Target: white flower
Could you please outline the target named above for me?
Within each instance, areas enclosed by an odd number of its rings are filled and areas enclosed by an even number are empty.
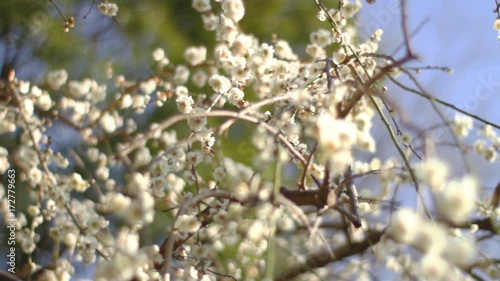
[[[202,70],[197,70],[192,76],[192,80],[195,85],[200,88],[204,86],[205,86],[206,82],[207,82],[208,76],[206,72]]]
[[[210,10],[211,9],[210,0],[193,0],[192,2],[192,6],[196,11],[201,12],[205,12]]]
[[[254,242],[257,242],[264,238],[265,233],[267,228],[261,220],[255,220],[248,229],[247,234],[248,239],[249,239]]]
[[[367,133],[359,133],[357,139],[357,147],[361,149],[369,152],[374,153],[376,149],[376,146],[375,141],[371,134]]]
[[[362,6],[360,1],[355,1],[355,3],[347,2],[342,8],[342,15],[346,18],[348,19],[352,17],[359,11]]]
[[[42,88],[41,90],[38,86],[34,85],[31,87],[30,94],[33,96],[38,97],[43,93]]]
[[[422,221],[419,215],[415,211],[408,209],[402,209],[394,214],[387,232],[391,237],[397,241],[405,243],[411,243],[414,239],[418,231],[421,226]]]
[[[442,215],[446,216],[449,220],[460,221],[466,220],[474,209],[478,190],[478,181],[474,178],[470,176],[465,176],[460,180],[450,181],[438,195],[437,198],[438,200],[437,205]]]
[[[193,111],[193,107],[192,106],[194,103],[194,101],[191,96],[182,96],[178,98],[177,97],[176,102],[177,106],[180,112],[187,114]]]
[[[149,189],[150,184],[150,180],[148,174],[145,175],[141,173],[137,172],[131,175],[130,180],[130,181],[127,186],[129,191],[133,194],[140,194]]]
[[[342,33],[340,37],[340,41],[343,46],[346,46],[350,44],[351,42],[351,37],[349,33],[345,32],[343,33]]]
[[[274,54],[274,50],[273,46],[270,45],[266,43],[264,43],[260,46],[259,50],[259,54],[261,54],[263,58],[268,59],[269,59],[273,58]]]
[[[69,81],[67,85],[70,94],[73,98],[77,99],[82,97],[89,93],[92,82],[91,80],[87,79],[85,79],[85,80],[81,82],[77,81]]]
[[[251,72],[250,68],[247,67],[246,64],[238,64],[231,69],[231,75],[232,79],[233,79],[240,82],[244,82],[251,77]]]
[[[106,15],[104,16],[112,17],[116,16],[118,11],[118,7],[116,4],[112,3],[103,3],[105,2],[98,4],[98,8],[102,14]]]
[[[424,221],[421,221],[416,230],[417,230],[416,235],[412,244],[417,248],[424,252],[429,253],[441,254],[446,246],[446,240],[447,238],[445,230],[441,225]]]
[[[27,116],[27,117],[31,117],[33,115],[34,111],[34,105],[32,100],[28,98],[26,98],[22,100],[23,107],[25,112]]]
[[[287,41],[282,40],[278,40],[275,44],[275,53],[278,58],[290,60],[296,60],[297,58],[292,49],[290,45]]]
[[[500,19],[497,19],[494,23],[494,29],[498,31],[500,31]]]
[[[160,48],[156,48],[152,53],[152,56],[155,61],[160,61],[165,58],[165,53],[164,49]]]
[[[434,254],[428,254],[423,257],[421,262],[421,266],[420,271],[423,277],[427,280],[435,280],[437,281],[442,280],[446,280],[445,279],[449,270],[449,266],[447,262],[438,255]]]
[[[188,124],[192,131],[196,132],[200,131],[205,128],[205,126],[207,123],[207,118],[205,117],[195,117],[193,118],[189,118],[188,120]],[[195,108],[194,113],[203,113],[206,111],[201,108]]]
[[[314,59],[320,59],[325,57],[326,55],[325,49],[315,44],[308,44],[306,47],[306,52],[308,55]]]
[[[229,79],[223,75],[215,74],[209,79],[209,84],[215,92],[222,93],[226,93],[231,87],[231,83]]]
[[[187,97],[189,95],[189,91],[187,87],[181,85],[176,87],[175,88],[174,92],[177,97]]]
[[[191,151],[187,153],[186,161],[187,159],[187,164],[191,166],[192,165],[197,165],[203,162],[203,155],[201,152],[197,151]]]
[[[357,138],[357,133],[356,124],[342,120],[336,120],[330,113],[326,113],[320,116],[319,116],[316,122],[316,126],[318,141],[319,146],[327,152],[332,152],[346,149],[350,149],[352,145],[356,142]]]
[[[225,0],[222,5],[222,8],[225,16],[226,16],[232,20],[236,23],[240,21],[243,17],[245,13],[245,8],[242,1],[240,0]]]
[[[185,154],[184,150],[181,147],[177,146],[170,152],[168,156],[169,160],[176,161],[180,160],[184,160],[186,155]]]
[[[322,22],[326,20],[326,13],[322,10],[320,10],[317,14],[316,16],[318,20]]]
[[[311,33],[310,38],[311,42],[316,45],[323,48],[331,44],[332,44],[332,33],[329,31],[325,29],[321,29],[316,32]]]
[[[448,175],[448,168],[447,164],[440,160],[436,158],[429,158],[420,164],[415,170],[416,174],[424,183],[428,185],[435,190],[441,189]]]
[[[493,140],[494,139],[496,138],[496,133],[492,126],[488,124],[483,127],[482,134],[483,135],[488,138]]]
[[[464,238],[457,238],[452,239],[448,239],[447,244],[444,250],[444,254],[447,260],[456,265],[460,266],[464,266],[470,263],[473,258],[475,253],[475,249],[476,245],[470,239]]]
[[[206,60],[207,51],[206,47],[202,46],[198,47],[190,47],[185,50],[184,54],[184,58],[188,61],[190,65],[194,66],[198,65],[202,63]]]
[[[485,152],[484,156],[486,160],[492,163],[496,161],[497,156],[497,152],[495,148],[496,147],[489,147]]]
[[[82,176],[81,175],[77,173],[73,173],[70,178],[70,187],[74,190],[78,192],[85,192],[85,191],[90,185],[87,181],[83,180]]]
[[[115,212],[121,212],[127,208],[131,203],[131,199],[130,198],[125,196],[121,193],[114,193],[112,197],[111,202],[112,210]]]
[[[469,116],[461,115],[456,115],[454,121],[453,128],[456,134],[460,137],[467,137],[469,133],[469,132],[473,127],[473,120]]]
[[[348,166],[353,162],[353,159],[351,151],[347,149],[342,149],[344,150],[340,150],[334,151],[330,153],[324,154],[326,155],[322,157],[328,157],[327,159],[329,162],[329,168],[331,173],[334,174],[338,174],[343,173]]]
[[[229,103],[234,104],[232,105],[237,105],[242,101],[244,97],[244,93],[241,89],[234,87],[230,89],[228,93],[228,99]]]
[[[102,127],[107,133],[111,133],[115,131],[117,129],[117,125],[114,117],[107,112],[104,114],[103,114],[99,122]]]
[[[157,83],[154,79],[150,79],[140,83],[139,88],[144,94],[149,95],[153,93],[156,89],[157,85]]]
[[[214,180],[219,181],[221,181],[225,176],[225,172],[226,174],[225,168],[221,167],[216,167],[213,173],[213,176]]]
[[[68,77],[68,73],[63,69],[60,70],[52,71],[48,73],[47,77],[47,81],[50,87],[57,90],[63,85],[66,83]]]
[[[182,233],[191,233],[196,231],[200,228],[201,224],[201,222],[194,216],[185,214],[180,216],[179,216],[175,224],[176,228]]]
[[[219,17],[214,14],[210,14],[212,13],[208,14],[204,14],[202,15],[202,19],[205,30],[210,31],[214,31],[219,23]]]
[[[176,85],[180,85],[185,83],[188,81],[190,73],[189,69],[185,66],[184,65],[180,65],[176,67],[175,72],[173,79],[173,81]]]
[[[35,103],[37,107],[44,111],[48,111],[52,106],[52,100],[50,96],[47,92],[43,92],[41,95],[36,98]]]
[[[142,147],[137,150],[135,155],[134,156],[134,166],[137,167],[141,167],[146,165],[149,164],[152,159],[152,156],[149,149],[146,147]]]
[[[125,209],[120,214],[130,222],[134,224],[139,224],[139,225],[152,222],[154,217],[154,199],[149,192],[142,192],[139,197],[135,200]]]

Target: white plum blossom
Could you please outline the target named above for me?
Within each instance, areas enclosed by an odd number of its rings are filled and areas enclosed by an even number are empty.
[[[85,79],[85,80],[81,82],[77,81],[70,81],[67,83],[68,89],[70,94],[73,98],[78,99],[85,96],[85,95],[89,93],[92,81],[88,79]]]
[[[187,114],[193,111],[193,107],[194,101],[192,97],[190,96],[181,96],[176,99],[176,103],[178,108],[180,112]]]
[[[185,66],[184,65],[180,65],[176,67],[175,72],[173,79],[173,82],[178,85],[181,85],[187,82],[189,78],[190,73],[189,69]]]
[[[165,58],[165,52],[163,48],[157,48],[152,52],[152,56],[155,61],[160,61]]]
[[[469,133],[469,132],[473,127],[473,123],[472,119],[468,116],[462,115],[456,115],[454,121],[453,126],[452,126],[456,134],[460,137],[467,137]]]
[[[318,31],[311,33],[310,38],[311,42],[316,45],[322,48],[323,48],[333,43],[333,39],[332,34],[330,31],[323,29],[318,30]]]
[[[107,1],[99,4],[98,7],[99,11],[104,15],[110,17],[114,17],[116,16],[119,9],[117,5],[113,3],[108,3]]]
[[[467,220],[472,211],[474,210],[479,189],[478,182],[476,178],[470,176],[466,176],[458,180],[453,180],[447,183],[441,191],[439,192],[437,197],[438,201],[437,205],[441,213],[449,219],[453,221],[462,221]]]
[[[221,93],[226,93],[231,87],[231,83],[229,79],[222,75],[216,74],[212,76],[211,76],[208,83],[209,83],[210,87],[216,92]]]
[[[417,175],[424,183],[428,185],[435,190],[440,190],[443,186],[447,178],[449,171],[448,165],[442,161],[436,158],[429,158],[424,161],[417,167],[415,171]]]
[[[188,165],[193,166],[197,165],[203,162],[203,158],[204,158],[202,153],[198,151],[190,151],[192,152],[188,152],[186,158]]]
[[[422,258],[420,266],[420,272],[422,273],[422,277],[426,278],[428,280],[444,281],[448,275],[449,267],[448,263],[442,258],[438,255],[434,254],[427,254]]]
[[[417,235],[418,231],[421,227],[422,221],[421,217],[414,211],[409,209],[403,209],[395,213],[391,220],[391,224],[387,230],[387,233],[394,239],[401,242],[406,243],[412,243]]]
[[[275,52],[276,57],[283,59],[292,60],[296,60],[297,58],[298,57],[294,54],[292,49],[290,45],[287,41],[283,40],[278,40],[275,44],[274,46]]]
[[[222,4],[222,8],[225,15],[236,23],[240,21],[243,17],[245,13],[245,8],[242,0],[224,0]]]
[[[319,146],[326,152],[334,152],[349,149],[354,145],[357,139],[357,135],[356,124],[342,120],[338,120],[334,118],[331,114],[326,113],[317,118],[316,127],[315,129],[317,133]]]
[[[114,132],[117,128],[117,124],[115,119],[112,115],[107,112],[101,117],[100,122],[100,123],[103,129],[108,133]]]
[[[244,97],[244,93],[241,89],[233,87],[233,88],[230,89],[228,93],[228,99],[229,103],[234,104],[232,105],[237,105],[242,101]]]
[[[190,65],[194,66],[198,65],[202,63],[206,60],[207,50],[205,46],[201,46],[199,47],[190,47],[185,50],[184,54],[184,58],[188,61]]]
[[[219,17],[218,17],[214,14],[204,14],[202,15],[202,19],[204,26],[205,30],[210,31],[211,31],[215,30],[219,23]]]
[[[200,88],[206,85],[207,79],[208,81],[208,76],[206,72],[202,70],[197,70],[192,76],[192,80],[195,85]]]
[[[47,82],[51,88],[58,90],[61,86],[65,84],[68,78],[68,74],[66,70],[62,69],[61,70],[57,70],[49,72],[47,76]]]
[[[263,239],[265,234],[266,234],[267,228],[265,224],[261,221],[259,220],[255,220],[248,229],[247,236],[251,241],[256,242],[257,242]]]
[[[191,233],[196,231],[200,228],[201,224],[201,222],[195,216],[191,215],[184,214],[180,216],[179,216],[176,222],[175,227],[182,233]]]
[[[496,19],[498,20],[495,20],[494,25],[494,29],[498,31],[500,31],[500,19]]]
[[[318,20],[322,22],[326,20],[327,18],[326,13],[322,10],[320,10],[317,14],[316,16]]]
[[[188,119],[188,124],[192,131],[193,130],[195,132],[202,131],[200,130],[204,129],[207,123],[208,122],[206,117],[194,117]],[[195,108],[194,111],[196,113],[203,113],[206,111],[201,108]]]
[[[46,91],[39,96],[37,97],[35,101],[35,105],[44,111],[48,111],[53,105],[53,102],[50,96]]]
[[[413,246],[425,253],[435,253],[436,255],[440,255],[446,247],[446,241],[447,237],[445,228],[441,225],[434,223],[426,221],[422,221],[418,227],[413,242]]]
[[[223,180],[224,176],[225,178],[225,172],[226,174],[225,168],[221,167],[218,167],[214,169],[213,176],[214,180],[219,181]]]
[[[192,0],[192,6],[196,11],[201,12],[206,12],[210,10],[211,9],[210,0]]]

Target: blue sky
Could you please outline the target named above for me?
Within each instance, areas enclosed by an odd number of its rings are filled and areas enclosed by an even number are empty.
[[[414,50],[421,58],[420,62],[413,62],[412,65],[437,65],[453,68],[453,73],[448,75],[438,71],[425,71],[418,75],[421,83],[428,92],[459,107],[496,124],[500,124],[500,42],[497,31],[492,28],[497,15],[493,11],[496,1],[419,0],[421,1],[409,1],[408,11],[410,30],[415,30],[423,21],[427,22],[412,39]],[[360,27],[367,34],[375,27],[382,28],[384,32],[380,53],[390,53],[403,42],[401,26],[401,13],[399,7],[400,0],[379,0],[373,5],[367,5],[362,9]],[[389,94],[422,129],[440,122],[439,118],[434,114],[427,100],[408,93],[389,84]],[[468,155],[473,171],[481,180],[485,198],[492,194],[494,188],[500,180],[500,161],[492,164],[472,153]],[[460,153],[456,148],[444,148],[437,151],[438,155],[449,163],[453,168],[452,176],[457,177],[462,176],[465,172]],[[376,132],[379,156],[397,155],[392,143],[388,139],[387,130],[380,125],[375,127]],[[399,197],[406,205],[415,206],[416,196],[412,188],[404,188]],[[497,256],[499,247],[484,245],[480,251],[491,256]],[[464,141],[468,144],[473,144],[475,133]],[[441,107],[448,118],[453,116],[448,109]],[[398,80],[409,83],[409,80],[399,76]],[[482,128],[482,123],[475,122],[475,127]],[[403,57],[404,53],[399,52],[397,58]]]
[[[439,71],[424,71],[418,75],[421,83],[428,92],[472,113],[498,124],[500,120],[500,42],[497,37],[499,33],[492,28],[497,15],[492,12],[496,1],[460,1],[446,0],[440,1],[423,0],[419,1],[409,1],[408,14],[410,30],[415,30],[422,22],[426,22],[420,30],[412,39],[414,50],[421,58],[420,62],[413,62],[412,65],[435,65],[453,68],[451,76]],[[403,42],[401,23],[400,0],[379,0],[373,5],[367,5],[362,9],[360,27],[365,33],[369,33],[376,27],[382,28],[384,33],[380,52],[390,53]],[[389,94],[422,129],[439,122],[437,115],[433,114],[428,101],[389,85]],[[500,164],[491,165],[479,157],[473,156],[470,158],[486,187],[493,187],[500,179]],[[456,149],[448,149],[440,155],[454,165],[456,176],[463,173]],[[441,107],[447,117],[452,117],[446,108]],[[404,55],[402,51],[395,56],[400,58]],[[472,144],[473,139],[467,139],[466,143]],[[410,82],[400,76],[401,81]],[[475,122],[479,127],[483,124]]]

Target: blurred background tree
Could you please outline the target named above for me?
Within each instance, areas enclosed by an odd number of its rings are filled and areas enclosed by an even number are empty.
[[[101,2],[92,0],[82,1],[67,0],[47,1],[23,0],[25,1],[0,1],[0,63],[3,69],[2,74],[5,78],[8,69],[15,68],[18,78],[42,82],[48,70],[64,68],[69,72],[70,78],[75,80],[85,77],[100,79],[105,76],[107,67],[110,63],[116,72],[125,74],[129,78],[143,78],[150,74],[151,51],[157,47],[164,47],[172,63],[179,63],[183,61],[182,52],[187,46],[207,44],[210,53],[213,49],[214,33],[203,30],[200,16],[191,6],[191,0],[114,1],[120,9],[116,18],[108,18],[100,13],[96,5]],[[302,49],[309,40],[309,33],[322,26],[318,20],[311,20],[317,12],[317,8],[312,2],[296,0],[278,0],[274,1],[260,0],[253,0],[246,3],[246,15],[240,24],[244,32],[251,33],[269,42],[274,34],[293,43],[296,50]],[[68,32],[64,33],[64,20],[74,16],[76,22],[75,27]]]

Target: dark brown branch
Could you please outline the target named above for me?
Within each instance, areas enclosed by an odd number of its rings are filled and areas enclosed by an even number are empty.
[[[285,187],[280,187],[280,193],[289,200],[298,206],[313,206],[319,209],[324,208],[322,207],[327,206],[328,190],[324,189],[306,190],[292,190]]]
[[[416,58],[412,55],[407,55],[399,60],[391,64],[384,67],[376,74],[364,83],[358,86],[358,88],[349,101],[344,105],[342,107],[339,111],[338,118],[341,119],[346,117],[352,109],[361,99],[368,91],[368,89],[372,86],[393,69],[399,67],[405,63]]]
[[[384,232],[382,231],[369,233],[363,241],[349,245],[343,245],[333,250],[334,254],[334,258],[325,250],[319,251],[308,256],[305,263],[288,267],[288,270],[279,274],[274,280],[281,281],[290,280],[302,274],[314,269],[326,266],[328,264],[342,260],[347,257],[363,253],[365,251],[370,247],[379,242]]]

